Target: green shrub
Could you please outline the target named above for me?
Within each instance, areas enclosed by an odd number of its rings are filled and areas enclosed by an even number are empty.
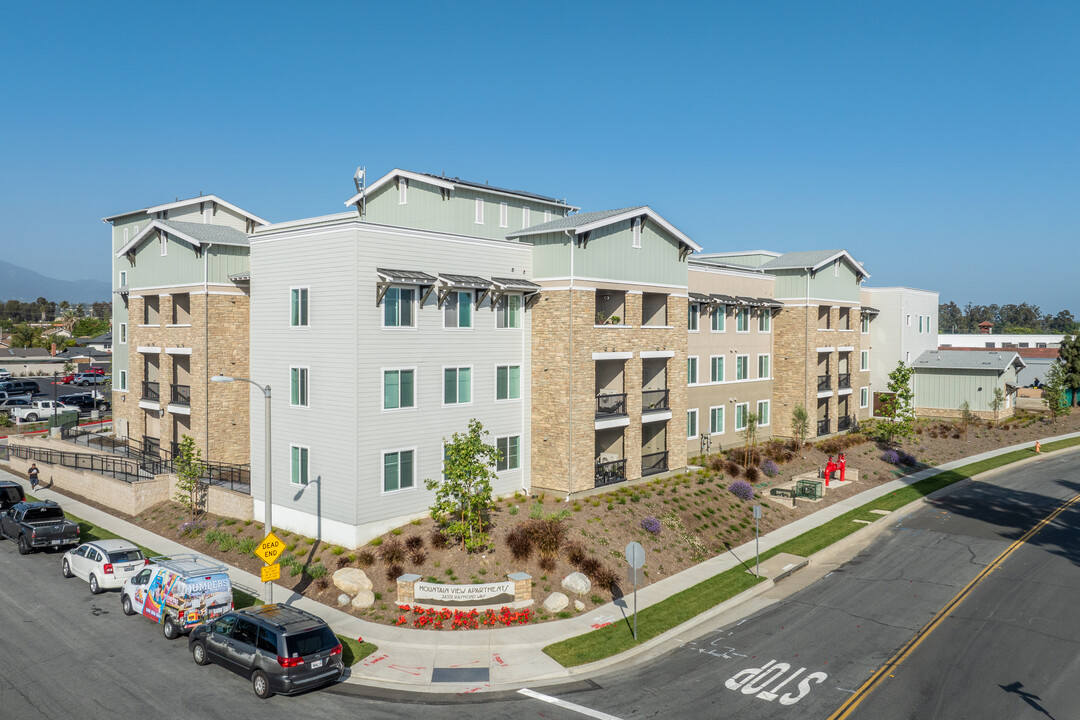
[[[242,538],[237,544],[237,548],[240,553],[245,555],[252,554],[260,542],[253,538]]]
[[[311,578],[315,579],[324,578],[328,573],[328,569],[322,564],[317,562],[307,568],[306,573]]]

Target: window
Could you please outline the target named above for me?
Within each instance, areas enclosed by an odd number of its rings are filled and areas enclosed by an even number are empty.
[[[689,303],[688,308],[688,331],[693,332],[697,332],[699,328],[700,305],[697,303]]]
[[[119,286],[124,288],[127,284],[127,271],[119,271]]]
[[[736,333],[749,333],[749,309],[743,308],[736,311]]]
[[[692,409],[687,411],[687,438],[692,439],[698,436],[698,409]]]
[[[760,354],[758,357],[758,377],[764,379],[770,376],[770,354]]]
[[[859,408],[867,408],[869,405],[869,387],[861,387],[860,390]]]
[[[496,323],[496,327],[501,329],[521,327],[521,313],[522,295],[505,295],[499,301],[497,306]]]
[[[838,259],[834,261],[834,277],[839,277],[840,260]]]
[[[414,487],[414,450],[401,450],[384,453],[383,484],[383,492],[391,492]]]
[[[127,323],[119,323],[119,344],[127,344]]]
[[[906,363],[910,363],[911,359],[911,352],[909,351],[905,351],[905,361]]]
[[[725,332],[726,328],[726,315],[727,307],[723,305],[719,305],[713,309],[711,319],[711,328],[712,332]]]
[[[508,228],[508,204],[505,202],[500,202],[500,228]]]
[[[746,429],[749,410],[749,403],[740,403],[735,406],[735,431],[741,431]]]
[[[692,357],[688,357],[688,384],[691,385],[697,384],[698,380],[698,357],[694,356]]]
[[[119,385],[118,389],[125,391],[127,390],[127,370],[119,370]]]
[[[522,212],[522,229],[526,229],[530,227],[530,207],[523,207]]]
[[[291,484],[306,485],[309,483],[309,448],[304,446],[295,445],[291,445]]]
[[[159,233],[159,237],[160,253],[161,256],[167,256],[167,233]]]
[[[641,218],[634,218],[632,222],[632,247],[639,250],[642,246],[642,237]]]
[[[280,656],[276,632],[265,627],[260,627],[258,633],[257,649],[269,652],[272,656]]]
[[[865,350],[860,351],[860,370],[865,371],[869,370],[869,351]]]
[[[863,313],[860,320],[861,324],[861,333],[865,334],[869,333],[870,323],[870,315]]]
[[[129,229],[125,227],[123,233],[124,231],[124,241],[126,244],[129,239]]]
[[[712,356],[710,359],[710,381],[714,383],[723,382],[724,380],[724,365],[725,357],[721,355],[719,356]]]
[[[758,326],[759,332],[766,333],[771,332],[771,311],[767,309],[763,309],[759,311],[759,321]]]
[[[747,380],[749,373],[748,369],[749,367],[749,355],[736,355],[736,380]]]
[[[306,367],[290,367],[291,382],[290,405],[294,407],[308,407],[308,375],[309,369]]]
[[[383,389],[384,401],[383,408],[388,410],[415,407],[415,370],[411,369],[404,370],[384,370]]]
[[[483,200],[480,198],[475,198],[475,224],[484,224],[484,209]]]
[[[172,324],[176,326],[183,326],[190,325],[190,293],[179,293],[172,295],[172,304],[173,308],[172,315]]]
[[[398,201],[399,205],[407,204],[407,200],[408,178],[399,177],[397,178],[398,196]]]
[[[460,368],[444,368],[444,404],[465,404],[471,402],[471,368],[467,367]]]
[[[550,221],[551,219],[551,211],[546,209],[545,208],[544,215],[544,221],[545,223]]]
[[[453,329],[464,329],[472,327],[472,291],[452,291],[445,302],[444,309],[444,328]]]
[[[304,327],[308,326],[308,300],[309,288],[305,287],[291,288],[291,319],[290,323],[291,327]]]
[[[414,323],[413,312],[414,290],[403,288],[389,288],[384,297],[384,312],[383,327],[412,327]]]
[[[710,434],[722,434],[724,431],[724,420],[725,408],[722,406],[718,406],[710,408]]]
[[[160,296],[143,296],[144,303],[143,324],[157,326],[160,322],[159,310],[160,304]]]
[[[768,426],[770,421],[770,400],[762,400],[757,403],[758,426]]]
[[[520,366],[514,365],[509,366],[497,366],[496,371],[496,400],[520,399],[521,395],[520,388]]]
[[[923,316],[919,316],[919,321],[918,332],[921,333],[923,332],[923,323],[924,321]]]
[[[931,317],[930,316],[926,316],[925,320],[925,324],[926,332],[930,333],[931,329],[930,328]]]
[[[510,437],[497,438],[497,449],[501,455],[497,463],[496,471],[513,470],[520,468],[520,436],[508,436]]]
[[[911,327],[912,323],[912,317],[909,313],[906,316],[906,325]]]

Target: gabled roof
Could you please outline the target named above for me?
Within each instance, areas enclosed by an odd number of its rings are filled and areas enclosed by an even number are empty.
[[[348,199],[344,204],[348,206],[356,204],[364,194],[369,195],[390,182],[400,178],[428,184],[442,189],[451,190],[458,186],[465,187],[495,194],[526,198],[572,210],[579,209],[561,200],[533,193],[496,187],[485,184],[462,180],[456,177],[449,178],[428,173],[420,173],[396,168],[366,187],[362,193],[358,193]]]
[[[205,244],[238,246],[245,247],[250,246],[247,234],[229,226],[154,219],[118,251],[115,257],[120,258],[140,245],[155,231],[165,232],[186,242],[197,248]]]
[[[761,265],[759,269],[766,270],[797,269],[807,269],[815,272],[839,258],[845,259],[857,273],[866,278],[871,277],[859,262],[845,250],[838,250],[799,251],[786,253]]]
[[[1015,364],[1019,369],[1027,366],[1016,351],[975,350],[960,351],[956,350],[926,350],[913,363],[914,368],[924,368],[1003,371]]]
[[[645,216],[667,231],[694,252],[700,252],[703,248],[672,225],[648,206],[636,206],[623,209],[578,213],[507,234],[507,238],[517,238],[554,232],[571,231],[576,235],[637,217]]]
[[[123,217],[138,214],[151,214],[155,213],[205,202],[214,202],[252,220],[259,225],[267,225],[269,222],[226,201],[215,195],[201,195],[197,197],[125,212],[103,218],[103,222],[110,222]]]

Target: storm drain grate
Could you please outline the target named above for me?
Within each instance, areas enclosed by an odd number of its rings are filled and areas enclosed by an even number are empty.
[[[434,682],[462,682],[466,683],[479,682],[488,682],[490,678],[490,668],[434,668],[431,681]]]

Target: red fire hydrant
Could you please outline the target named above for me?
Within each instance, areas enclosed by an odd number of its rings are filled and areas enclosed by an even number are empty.
[[[845,454],[841,453],[839,456],[839,461],[840,481],[843,482],[845,481],[846,460]]]
[[[830,455],[828,459],[828,462],[825,468],[825,486],[829,488],[830,481],[832,474],[839,466],[833,461],[833,457]]]

